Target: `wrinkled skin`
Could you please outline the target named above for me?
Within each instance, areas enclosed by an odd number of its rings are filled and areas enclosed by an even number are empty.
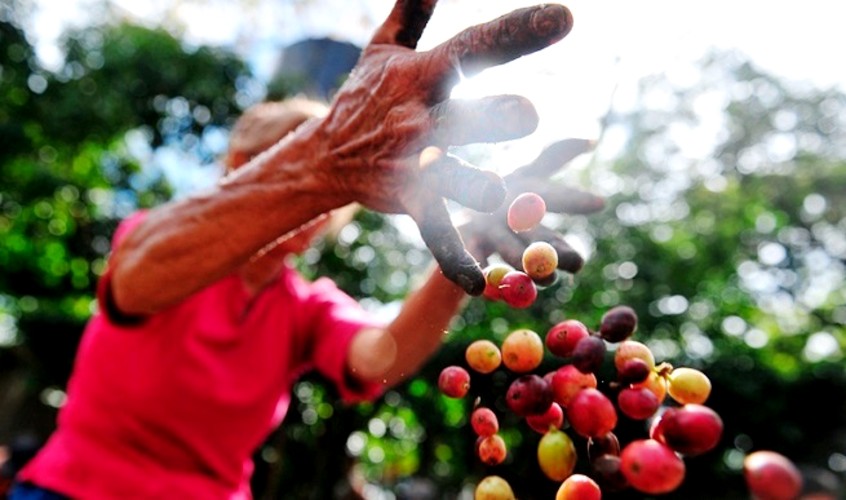
[[[414,49],[435,7],[435,1],[398,0],[384,24],[377,30],[353,72],[334,98],[329,114],[316,125],[318,157],[324,158],[319,170],[328,194],[344,202],[356,201],[377,211],[409,214],[418,225],[422,237],[446,276],[472,295],[481,295],[485,285],[480,265],[467,250],[446,209],[444,198],[450,198],[474,210],[491,213],[502,205],[506,194],[502,179],[442,152],[449,146],[512,139],[530,134],[537,127],[537,114],[530,102],[519,96],[498,96],[469,101],[450,100],[448,96],[461,74],[470,76],[492,65],[502,64],[560,41],[572,28],[572,16],[564,6],[552,4],[520,9],[487,23],[471,27],[431,50],[421,53]]]
[[[583,265],[583,258],[565,241],[560,233],[541,225],[529,231],[517,233],[508,228],[507,211],[512,201],[522,192],[533,192],[542,196],[549,212],[568,214],[587,214],[602,210],[605,200],[592,194],[563,185],[549,179],[575,157],[588,151],[593,147],[592,141],[580,139],[565,139],[554,143],[545,148],[537,158],[530,163],[519,168],[504,178],[507,192],[504,202],[491,214],[477,214],[459,228],[470,251],[485,264],[489,256],[496,254],[513,267],[522,268],[522,255],[525,248],[534,241],[546,241],[554,247],[558,255],[558,269],[575,274]]]

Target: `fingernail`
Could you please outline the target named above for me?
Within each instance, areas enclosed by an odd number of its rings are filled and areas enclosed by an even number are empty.
[[[573,22],[573,18],[571,12],[565,6],[558,4],[547,4],[539,7],[533,14],[531,21],[531,29],[538,35],[545,38],[558,38],[566,36],[572,28]]]
[[[477,296],[482,294],[485,288],[486,283],[485,282],[484,276],[480,271],[475,273],[469,274],[466,272],[462,272],[456,277],[456,281],[463,290],[470,295]]]
[[[606,203],[604,198],[595,195],[589,194],[585,194],[581,202],[581,213],[592,213],[600,211],[604,209]]]
[[[600,197],[595,197],[593,200],[592,206],[591,208],[595,211],[600,211],[604,209],[606,204],[605,199]]]
[[[559,261],[558,268],[571,273],[576,273],[584,266],[584,259],[579,254],[574,251],[569,251],[565,252],[559,252]]]

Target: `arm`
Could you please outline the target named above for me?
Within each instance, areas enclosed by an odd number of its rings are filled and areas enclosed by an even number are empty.
[[[415,373],[440,346],[448,329],[450,322],[467,298],[463,290],[444,276],[437,267],[432,271],[424,284],[407,298],[398,316],[384,329],[369,328],[356,336],[350,344],[348,358],[348,369],[355,378],[367,382],[378,381],[390,387]]]
[[[255,253],[310,220],[330,210],[354,202],[385,212],[410,214],[420,229],[421,235],[447,277],[471,294],[481,294],[485,282],[479,265],[467,251],[447,212],[444,196],[477,210],[492,212],[505,198],[502,180],[445,154],[423,159],[420,153],[430,146],[443,150],[452,145],[515,139],[534,131],[538,117],[531,103],[518,96],[499,96],[467,102],[449,100],[449,92],[462,74],[469,75],[541,49],[562,39],[572,27],[572,18],[565,6],[550,4],[517,10],[491,22],[471,27],[427,52],[415,52],[416,44],[434,10],[435,0],[399,0],[364,51],[355,69],[339,91],[327,115],[301,127],[237,172],[213,192],[154,210],[121,244],[110,263],[112,300],[117,309],[128,314],[150,314],[175,303],[247,262]],[[455,188],[474,185],[473,190]]]
[[[160,206],[150,211],[145,220],[124,238],[110,259],[112,300],[121,312],[131,315],[151,314],[178,301],[231,272],[273,241],[326,212],[346,204],[339,196],[331,196],[322,191],[322,180],[318,178],[319,163],[312,151],[314,123],[308,123],[295,135],[291,135],[224,180],[209,192]]]

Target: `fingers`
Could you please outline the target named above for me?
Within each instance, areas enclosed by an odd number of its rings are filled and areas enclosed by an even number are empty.
[[[591,214],[602,210],[605,206],[605,202],[604,198],[598,196],[584,191],[559,185],[552,189],[550,189],[548,194],[542,195],[547,205],[547,210],[556,213],[579,214]]]
[[[504,63],[546,47],[562,39],[571,29],[573,21],[570,11],[562,5],[554,4],[546,4],[517,10],[495,20],[469,28],[433,49],[427,55],[431,62],[433,83],[452,85],[455,81],[443,82],[444,77],[456,78],[461,74],[470,76],[488,67]]]
[[[528,233],[516,234],[500,225],[493,225],[485,228],[487,242],[480,246],[486,249],[485,256],[486,257],[496,252],[504,262],[516,269],[523,269],[522,258],[523,252],[530,243],[538,241],[544,241],[552,245],[558,256],[558,269],[573,274],[577,273],[584,265],[584,258],[568,244],[559,233],[545,227],[539,227]]]
[[[548,146],[542,151],[538,157],[529,164],[517,169],[508,176],[510,177],[533,177],[548,178],[561,169],[569,162],[578,156],[593,149],[595,142],[587,139],[564,139],[553,143]]]
[[[548,212],[572,214],[591,214],[602,210],[606,204],[604,198],[581,190],[569,187],[560,183],[550,182],[548,178],[541,178],[521,179],[516,183],[509,177],[508,188],[510,196],[515,196],[520,193],[527,192],[534,192],[543,198]]]
[[[483,212],[492,212],[501,206],[505,198],[506,192],[504,181],[497,174],[479,169],[454,156],[442,153],[439,149],[432,147],[424,150],[421,154],[421,166],[424,170],[425,184],[440,195],[453,200],[469,208]]]
[[[488,264],[488,257],[495,252],[495,248],[491,247],[489,239],[483,236],[484,230],[480,230],[479,225],[479,221],[466,223],[457,227],[465,246],[469,253],[478,261],[481,268],[484,269]],[[483,228],[488,227],[485,224]]]
[[[472,100],[446,100],[435,106],[432,110],[434,121],[433,140],[440,145],[462,145],[476,143],[496,142],[515,139],[531,134],[537,127],[539,119],[533,104],[525,97],[514,95],[501,95]]]
[[[465,292],[471,295],[479,295],[485,290],[485,279],[480,266],[465,248],[457,230],[453,225],[444,202],[440,197],[421,194],[415,205],[409,207],[409,213],[417,224],[422,238],[440,267],[445,277],[459,285]]]
[[[411,48],[415,48],[423,31],[433,13],[437,0],[397,0],[394,7],[386,20],[371,39],[371,44],[389,44],[400,45]]]
[[[493,224],[489,227],[485,228],[485,234],[490,244],[503,261],[515,269],[522,269],[522,255],[524,250],[527,245],[519,236],[502,224]]]

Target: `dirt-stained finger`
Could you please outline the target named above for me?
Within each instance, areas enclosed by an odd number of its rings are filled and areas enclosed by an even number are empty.
[[[434,10],[437,0],[397,0],[389,16],[372,37],[370,44],[393,44],[400,45],[410,48],[415,48]]]
[[[507,62],[542,49],[560,40],[568,34],[574,22],[570,12],[565,6],[558,4],[543,4],[516,10],[495,20],[468,28],[427,53],[432,71],[430,76],[434,85],[440,84],[449,87],[456,83],[460,75],[471,76],[486,68]]]
[[[571,161],[576,157],[591,150],[595,147],[595,140],[571,138],[557,141],[545,147],[535,160],[530,163],[515,170],[506,177],[511,178],[528,178],[533,177],[548,178],[562,169]]]
[[[480,169],[451,154],[444,154],[437,148],[426,148],[421,154],[421,166],[424,170],[423,176],[426,186],[443,196],[474,210],[489,213],[498,209],[503,203],[506,193],[505,184],[501,177],[493,172]]]
[[[465,248],[458,230],[454,227],[444,202],[442,198],[422,194],[415,204],[409,208],[409,214],[415,220],[422,238],[440,267],[445,277],[457,284],[468,294],[477,296],[483,292],[485,287],[485,279],[479,264]]]

